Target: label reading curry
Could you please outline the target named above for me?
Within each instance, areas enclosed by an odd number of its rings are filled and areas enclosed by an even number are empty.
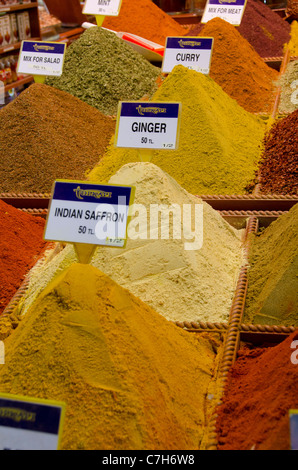
[[[0,394],[0,450],[58,450],[60,445],[63,424],[65,412],[65,404],[51,401],[37,399],[4,394]]]
[[[21,47],[18,64],[17,72],[23,74],[49,76],[61,76],[63,72],[64,59],[65,55],[66,43],[45,42],[27,41],[23,41]]]
[[[209,74],[213,44],[213,38],[187,37],[168,37],[166,41],[166,45],[163,59],[162,72],[165,73],[170,73],[176,65],[182,65],[187,68],[205,74]]]
[[[244,12],[246,6],[247,0],[208,0],[205,6],[204,12],[201,21],[202,25],[208,22],[214,18],[220,18],[231,24],[238,27],[241,23]]]
[[[129,207],[133,200],[134,194],[134,188],[128,186],[106,185],[102,185],[76,181],[57,180],[54,184],[53,192],[48,213],[44,239],[50,241],[58,241],[74,243],[94,245],[111,246],[123,248],[125,246],[127,235],[128,213]]]
[[[115,147],[143,149],[170,149],[175,150],[178,146],[178,142],[180,126],[181,107],[181,103],[173,103],[125,102],[119,102],[115,142]]]
[[[114,16],[118,16],[120,11],[122,0],[86,0],[84,5],[83,12],[84,14],[93,15]]]

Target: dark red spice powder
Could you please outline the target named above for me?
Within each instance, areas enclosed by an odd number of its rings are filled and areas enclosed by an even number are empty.
[[[218,450],[290,450],[289,409],[298,409],[298,395],[297,391],[298,377],[298,366],[295,362],[293,342],[298,340],[298,329],[279,344],[272,346],[255,347],[246,345],[239,351],[237,360],[229,372],[227,386],[223,399],[223,403],[218,409],[217,429],[218,439]]]
[[[258,53],[262,58],[282,57],[284,53],[284,45],[290,41],[290,34],[291,28],[289,23],[283,19],[269,7],[259,0],[248,0],[244,14],[240,26],[237,27],[238,31],[251,45]],[[199,35],[203,26],[201,23],[191,28],[189,35]]]
[[[45,220],[39,217],[33,216],[11,206],[0,200],[0,315],[21,285],[27,272],[32,268],[45,247],[46,243],[43,239]]]
[[[298,109],[286,117],[275,123],[269,132],[265,137],[264,144],[264,151],[261,157],[259,167],[260,191],[265,194],[271,194],[296,195],[298,191]]]

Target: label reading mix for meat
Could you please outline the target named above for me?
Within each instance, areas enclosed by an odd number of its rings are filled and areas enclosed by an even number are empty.
[[[247,0],[228,0],[224,1],[220,0],[208,0],[205,7],[201,22],[203,25],[214,18],[220,18],[230,23],[235,26],[240,26],[244,12],[246,6]]]

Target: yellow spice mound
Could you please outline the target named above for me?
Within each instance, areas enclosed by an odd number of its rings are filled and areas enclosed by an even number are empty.
[[[118,450],[191,449],[203,448],[206,437],[206,427],[210,410],[210,390],[214,395],[216,374],[221,348],[221,342],[205,334],[197,336],[179,329],[94,267],[87,265],[74,264],[52,282],[39,297],[15,331],[6,341],[6,364],[0,368],[0,392],[66,402],[66,413],[62,443],[62,449],[114,449]]]

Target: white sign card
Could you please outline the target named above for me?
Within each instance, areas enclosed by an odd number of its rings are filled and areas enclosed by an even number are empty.
[[[162,68],[162,73],[170,73],[176,65],[182,65],[189,69],[191,69],[204,74],[209,74],[213,44],[213,38],[187,37],[168,37],[166,41],[166,45],[164,53]]]
[[[59,241],[83,244],[122,247],[125,247],[128,221],[128,210],[134,195],[134,187],[103,185],[73,181],[58,180],[54,184],[53,193],[48,213],[44,239],[50,241]]]
[[[56,76],[61,76],[63,72],[64,59],[65,55],[66,45],[65,43],[27,41],[23,41],[21,46],[17,70],[18,73],[33,75]]]
[[[46,400],[34,399],[5,394],[0,394],[0,450],[58,450],[60,443],[65,411],[65,404]]]
[[[86,0],[85,5],[84,3],[83,13],[86,14],[90,15],[111,16],[118,16],[120,11],[121,7],[122,0]]]
[[[170,103],[130,102],[119,102],[118,116],[115,140],[115,146],[125,148],[148,149],[170,149],[174,150],[178,147],[178,143],[181,108],[181,103]]]
[[[231,24],[235,26],[240,26],[245,9],[247,0],[208,0],[206,4],[202,18],[200,23],[204,24],[213,19],[217,17],[222,19]]]

